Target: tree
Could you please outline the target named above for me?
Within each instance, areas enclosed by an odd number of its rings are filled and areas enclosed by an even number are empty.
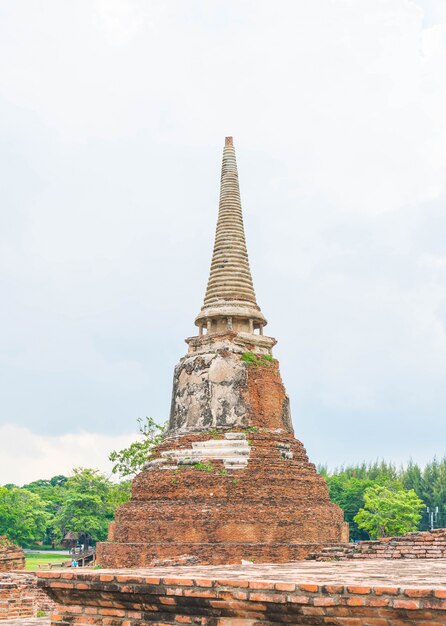
[[[139,433],[143,438],[134,442],[128,447],[118,451],[112,451],[109,456],[109,460],[114,463],[112,470],[113,474],[118,474],[123,478],[134,476],[142,470],[146,462],[150,459],[152,449],[161,442],[164,436],[165,427],[158,424],[150,417],[146,417],[145,421],[141,418],[137,419]]]
[[[364,531],[360,529],[355,521],[355,517],[360,509],[364,506],[364,494],[367,488],[374,484],[372,480],[358,478],[344,473],[326,477],[330,498],[332,501],[343,509],[345,521],[349,523],[350,531],[350,539],[355,540],[366,539],[367,535]]]
[[[12,541],[20,545],[26,545],[44,539],[45,534],[49,520],[49,515],[45,509],[45,504],[38,495],[27,490],[14,487],[10,488],[0,487],[0,535],[5,535]]]
[[[97,471],[90,469],[76,468],[72,477],[68,478],[65,484],[65,493],[59,510],[55,517],[56,523],[62,536],[71,531],[75,533],[86,532],[90,534],[94,540],[106,539],[108,524],[112,517],[112,511],[108,510],[107,497],[110,486],[108,479]]]
[[[62,537],[69,531],[76,533],[85,532],[89,533],[94,541],[106,540],[109,523],[113,520],[116,507],[129,499],[129,483],[115,484],[97,470],[82,468],[75,468],[73,475],[64,484],[65,494],[58,512],[55,517],[55,521]]]
[[[62,540],[63,536],[61,530],[55,522],[55,518],[60,510],[67,492],[66,484],[68,479],[64,476],[58,475],[48,480],[37,480],[24,486],[24,488],[38,495],[44,501],[46,510],[49,515],[47,527],[44,540],[45,544],[51,544],[53,548]]]
[[[398,483],[388,483],[384,485],[376,485],[368,487],[364,493],[364,506],[354,518],[359,528],[366,530],[372,540],[380,537],[397,536],[417,529],[421,516],[421,511],[425,506],[413,489],[407,491]]]

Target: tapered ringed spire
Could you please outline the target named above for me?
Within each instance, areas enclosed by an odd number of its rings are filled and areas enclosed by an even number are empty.
[[[225,328],[251,333],[257,328],[261,330],[267,322],[257,303],[249,263],[245,238],[236,159],[232,137],[226,137],[223,155],[218,219],[209,279],[202,309],[194,322],[201,328],[206,327],[209,333],[225,331]]]

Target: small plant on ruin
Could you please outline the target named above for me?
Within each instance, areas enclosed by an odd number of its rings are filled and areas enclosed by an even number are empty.
[[[218,474],[223,476],[227,475],[227,471],[225,470],[220,470],[219,469]]]
[[[47,613],[45,611],[39,610],[38,610],[36,614],[37,619],[38,618],[42,618],[47,616]]]
[[[249,351],[245,351],[241,356],[241,360],[249,366],[258,367],[267,366],[271,365],[274,361],[272,355],[268,354],[263,355],[254,353]]]
[[[257,356],[253,353],[248,351],[245,351],[242,355],[241,359],[246,363],[249,365],[253,365],[256,364],[257,360]]]
[[[259,431],[259,428],[255,426],[250,426],[246,428],[245,427],[245,432],[250,432],[254,433]]]
[[[144,421],[141,417],[137,419],[138,427],[138,431],[141,436],[139,440],[132,443],[128,447],[118,451],[112,451],[109,456],[109,460],[114,464],[112,470],[113,474],[119,474],[122,478],[131,477],[140,472],[147,461],[151,459],[152,451],[162,440],[164,436],[165,426],[158,425],[151,417],[146,417]]]
[[[233,479],[233,484],[238,484],[239,480],[240,479]]]
[[[210,434],[214,439],[219,439],[223,438],[223,433],[217,429],[215,428],[206,431],[206,434]]]
[[[211,464],[213,463],[199,462],[193,465],[194,468],[199,470],[204,471],[210,472],[215,470],[215,467]]]

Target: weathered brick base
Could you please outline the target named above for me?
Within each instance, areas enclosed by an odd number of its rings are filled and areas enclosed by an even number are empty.
[[[312,563],[286,564],[282,566],[218,567],[161,568],[143,570],[56,572],[39,572],[39,584],[61,605],[52,618],[52,626],[87,625],[130,626],[134,624],[154,624],[160,625],[198,624],[205,626],[270,626],[287,623],[291,624],[353,626],[440,626],[446,624],[446,562],[417,562],[416,566],[403,562],[376,561],[359,563]]]
[[[363,559],[442,559],[446,558],[446,529],[434,529],[430,532],[412,532],[400,537],[382,538],[376,541],[362,541],[355,544],[339,544],[326,547],[309,555],[307,559],[321,561]]]
[[[244,431],[250,446],[249,462],[245,468],[227,472],[222,461],[211,461],[209,471],[189,466],[174,465],[167,459],[167,468],[160,465],[139,474],[133,481],[132,500],[118,508],[110,542],[97,545],[97,562],[107,568],[126,567],[146,567],[170,558],[191,558],[202,565],[241,563],[242,559],[257,562],[287,562],[304,558],[325,544],[339,542],[344,535],[345,525],[341,509],[330,502],[326,483],[309,461],[303,445],[290,433],[266,429],[254,432]],[[193,443],[211,440],[212,434],[178,436],[168,440],[157,448],[156,457],[162,461],[164,452],[190,447]],[[218,433],[215,438],[224,437]]]
[[[37,578],[35,572],[2,572],[0,575],[0,621],[26,617],[34,617],[38,611],[43,611],[49,613],[54,610],[55,604],[37,585]]]

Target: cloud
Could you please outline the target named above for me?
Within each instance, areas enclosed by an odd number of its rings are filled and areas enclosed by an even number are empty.
[[[74,467],[93,467],[111,475],[112,464],[107,460],[110,451],[123,448],[136,439],[135,434],[112,436],[104,434],[100,435],[86,432],[74,433],[67,432],[60,436],[40,436],[25,428],[9,424],[0,426],[0,485],[11,483],[22,485],[39,478],[48,479],[57,474],[70,475]]]
[[[446,85],[446,16],[438,0],[315,0],[311,2],[251,0],[216,2],[79,1],[71,4],[50,0],[43,7],[32,2],[3,2],[0,23],[0,168],[6,175],[0,180],[0,288],[3,305],[0,309],[0,421],[48,438],[84,432],[118,438],[145,414],[164,422],[169,411],[173,366],[185,352],[184,337],[191,335],[206,283],[216,218],[221,150],[225,134],[235,136],[249,252],[259,301],[271,324],[266,329],[279,339],[277,351],[292,403],[296,430],[316,461],[334,464],[386,454],[390,458],[440,454],[446,401],[443,383],[446,371],[445,323]]]

